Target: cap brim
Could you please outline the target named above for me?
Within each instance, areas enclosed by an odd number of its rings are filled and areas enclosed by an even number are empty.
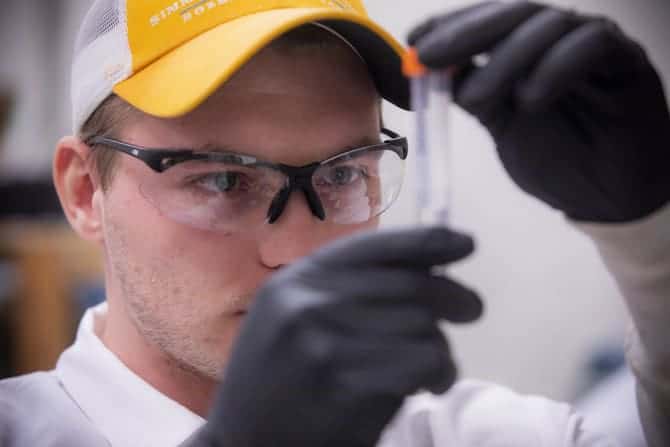
[[[306,23],[319,22],[335,30],[354,46],[366,63],[381,96],[401,108],[409,109],[409,95],[408,82],[402,74],[401,59],[403,48],[393,37],[373,22],[360,15],[323,8],[294,8],[268,11],[242,17],[211,29],[164,55],[129,78],[115,86],[114,92],[132,105],[149,114],[161,117],[177,117],[192,111],[212,94],[249,60],[270,42],[290,30]]]

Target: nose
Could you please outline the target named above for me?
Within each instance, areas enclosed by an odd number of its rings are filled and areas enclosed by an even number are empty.
[[[275,269],[308,255],[322,245],[338,236],[333,234],[331,226],[314,215],[303,192],[299,190],[291,193],[279,218],[273,224],[265,224],[264,228],[258,239],[260,257],[262,262],[266,267]]]

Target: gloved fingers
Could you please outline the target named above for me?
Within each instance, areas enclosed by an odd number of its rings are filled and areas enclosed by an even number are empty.
[[[456,101],[467,110],[478,116],[482,113],[481,108],[492,108],[511,97],[515,92],[519,79],[525,78],[541,59],[544,54],[551,48],[565,35],[579,26],[585,20],[573,14],[555,9],[546,9],[539,12],[520,25],[504,40],[497,47],[490,55],[490,59],[486,65],[473,71],[465,80],[458,85],[459,89],[455,91]]]
[[[339,312],[349,312],[351,318],[355,318],[355,313],[370,305],[380,308],[379,318],[384,318],[382,314],[392,307],[410,305],[427,311],[434,321],[442,319],[452,322],[461,323],[473,321],[481,316],[483,308],[482,302],[476,293],[470,289],[447,277],[431,274],[427,271],[419,271],[397,268],[359,270],[354,275],[350,272],[333,272],[330,277],[331,289],[339,298],[318,306],[327,314],[333,314]]]
[[[337,353],[335,357],[340,368],[335,373],[335,389],[349,389],[351,394],[380,395],[393,394],[405,396],[422,389],[428,389],[436,393],[444,392],[453,384],[457,376],[457,368],[452,358],[448,343],[442,334],[436,329],[432,337],[421,340],[410,340],[403,342],[396,340],[351,340],[349,348],[345,353]]]
[[[448,278],[431,274],[429,270],[415,270],[404,268],[391,267],[385,268],[338,271],[332,269],[325,280],[318,272],[304,276],[287,275],[285,281],[275,281],[266,284],[251,308],[241,332],[241,336],[254,325],[265,325],[269,316],[284,323],[276,325],[277,337],[295,332],[296,328],[308,332],[324,327],[333,332],[392,334],[417,336],[425,333],[426,328],[432,329],[438,319],[461,323],[476,320],[482,314],[482,303],[476,293]]]
[[[356,335],[363,337],[398,338],[405,337],[418,338],[426,336],[436,325],[434,314],[423,306],[418,306],[413,302],[389,302],[382,306],[377,302],[366,301],[357,303],[351,302],[346,305],[324,307],[320,313],[314,316],[314,324],[335,332]]]
[[[468,80],[480,67],[474,61],[470,61],[463,65],[456,67],[450,71],[451,75],[452,92],[460,92],[463,86]],[[457,93],[454,93],[454,100],[457,101]]]
[[[452,281],[446,280],[449,293],[443,293],[438,296],[432,293],[423,296],[402,298],[402,301],[380,298],[360,300],[355,297],[344,304],[340,303],[322,306],[315,312],[311,312],[314,323],[338,332],[385,337],[421,337],[434,329],[439,319],[457,323],[472,322],[481,316],[483,307],[482,302],[475,293]],[[445,284],[439,285],[445,290]]]
[[[418,25],[409,33],[407,40],[409,45],[413,46],[428,33],[434,30],[438,26],[447,26],[451,23],[458,20],[465,15],[475,11],[483,10],[484,9],[500,3],[500,1],[485,1],[466,7],[440,15],[431,17]]]
[[[465,323],[474,321],[480,318],[483,312],[483,303],[476,292],[461,284],[448,278],[437,277],[441,280],[439,283],[440,289],[421,289],[419,298],[427,302],[435,318],[445,320],[454,323]]]
[[[398,265],[420,269],[457,261],[471,254],[474,249],[474,242],[472,238],[464,234],[453,231],[443,227],[429,227],[408,230],[376,231],[359,234],[349,238],[339,240],[319,250],[312,256],[307,259],[307,264],[315,264],[323,268],[333,269],[343,266],[348,267],[378,265],[385,265],[389,266]]]
[[[615,72],[621,69],[615,65],[621,63],[612,59],[613,50],[618,48],[622,51],[628,46],[632,50],[632,43],[623,44],[615,24],[605,20],[597,20],[585,24],[567,35],[548,52],[519,90],[518,97],[520,106],[528,111],[536,111],[547,107],[597,70],[611,70]],[[614,65],[610,67],[604,66],[611,62]]]
[[[523,1],[496,3],[480,9],[475,9],[462,15],[455,20],[433,27],[432,31],[427,32],[416,43],[419,59],[426,65],[432,68],[445,68],[466,63],[477,55],[488,52],[522,23],[545,7],[536,3]]]

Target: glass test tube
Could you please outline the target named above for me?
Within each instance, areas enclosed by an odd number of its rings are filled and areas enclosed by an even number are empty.
[[[448,225],[450,197],[450,147],[448,127],[448,117],[451,100],[451,79],[448,70],[438,71],[429,71],[419,61],[415,51],[411,48],[406,55],[404,62],[404,74],[409,77],[415,139],[414,146],[416,169],[418,221],[424,225]]]

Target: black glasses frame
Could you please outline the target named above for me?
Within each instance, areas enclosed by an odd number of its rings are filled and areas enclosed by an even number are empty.
[[[313,174],[321,167],[339,158],[352,157],[362,153],[383,150],[390,150],[396,153],[401,160],[406,160],[408,153],[408,144],[407,139],[388,129],[382,128],[381,133],[390,138],[380,143],[353,149],[336,155],[325,160],[302,166],[295,166],[278,163],[267,162],[252,156],[230,152],[201,152],[188,149],[176,149],[147,148],[102,136],[94,136],[85,141],[90,147],[101,146],[127,154],[143,162],[151,169],[157,173],[161,173],[180,163],[191,161],[200,161],[225,163],[248,167],[263,167],[276,170],[285,174],[288,180],[287,185],[279,191],[272,201],[267,214],[269,224],[276,222],[281,215],[287,203],[291,193],[295,190],[301,190],[305,196],[312,214],[323,221],[326,216],[322,203],[312,183]]]

